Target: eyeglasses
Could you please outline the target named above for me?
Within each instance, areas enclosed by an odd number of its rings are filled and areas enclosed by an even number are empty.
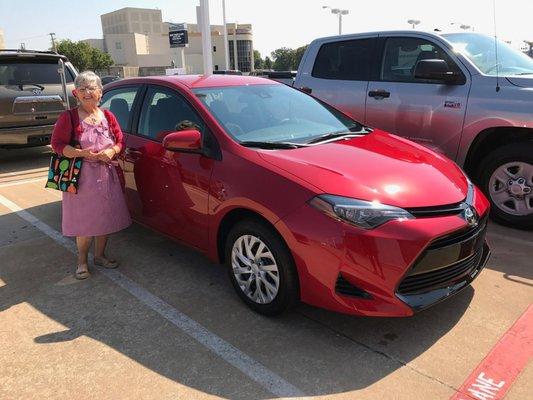
[[[85,93],[98,91],[100,89],[97,87],[92,86],[90,87],[81,87],[77,90],[81,93]]]

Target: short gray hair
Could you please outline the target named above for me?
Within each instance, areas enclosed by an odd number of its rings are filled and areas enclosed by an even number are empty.
[[[75,79],[74,84],[76,89],[77,89],[88,84],[96,84],[97,87],[101,90],[103,88],[100,77],[92,71],[86,70],[88,71],[84,71],[78,75]]]

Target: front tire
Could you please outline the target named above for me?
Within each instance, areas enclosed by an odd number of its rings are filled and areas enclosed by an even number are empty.
[[[477,176],[479,184],[491,203],[491,216],[493,220],[501,224],[521,229],[533,230],[533,141],[506,145],[488,154],[480,163]]]
[[[235,290],[243,302],[255,311],[261,314],[270,316],[279,314],[296,304],[299,298],[299,290],[297,272],[290,252],[285,243],[273,228],[262,222],[250,219],[239,222],[232,228],[227,237],[225,249],[225,259],[230,279]]]

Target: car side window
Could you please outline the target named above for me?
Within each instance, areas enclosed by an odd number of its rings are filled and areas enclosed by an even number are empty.
[[[137,94],[139,90],[139,87],[123,87],[106,92],[103,96],[101,102],[101,108],[111,111],[115,116],[122,130],[127,132],[131,111]]]
[[[427,83],[432,81],[415,78],[414,74],[417,63],[422,60],[433,59],[440,59],[446,61],[451,70],[460,73],[460,69],[445,51],[435,44],[425,39],[403,37],[396,37],[387,39],[385,44],[381,69],[381,80],[397,82],[422,82]]]
[[[368,81],[370,77],[373,50],[375,39],[370,38],[366,39],[361,39],[335,42],[323,44],[320,48],[313,67],[312,76],[317,78],[341,80],[347,80]]]
[[[143,104],[139,123],[138,134],[145,137],[161,142],[167,134],[176,131],[190,129],[196,129],[203,133],[204,128],[204,124],[199,116],[182,96],[173,90],[161,87],[150,87],[147,91]]]

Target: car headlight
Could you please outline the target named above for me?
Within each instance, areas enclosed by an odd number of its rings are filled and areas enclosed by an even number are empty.
[[[335,219],[344,221],[364,229],[373,229],[383,224],[388,221],[397,220],[414,219],[415,217],[405,210],[397,207],[382,204],[376,201],[371,202],[350,198],[332,195],[320,195],[309,201],[310,205]]]

